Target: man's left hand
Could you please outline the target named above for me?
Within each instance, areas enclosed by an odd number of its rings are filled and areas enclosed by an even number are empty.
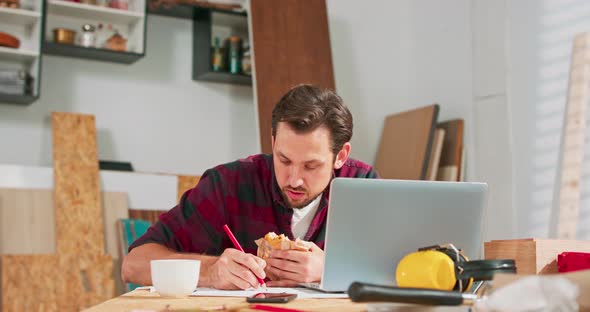
[[[307,283],[320,282],[324,266],[324,251],[312,242],[311,250],[308,252],[293,250],[272,250],[270,257],[266,260],[267,264],[266,270],[268,274],[273,280],[266,284],[270,287],[289,287],[296,286],[300,283]]]

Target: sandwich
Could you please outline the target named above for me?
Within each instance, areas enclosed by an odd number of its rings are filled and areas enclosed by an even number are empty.
[[[273,232],[269,232],[262,238],[254,240],[258,247],[257,256],[263,259],[269,258],[272,250],[295,250],[304,252],[306,251],[310,251],[312,245],[310,242],[302,240],[298,238],[294,241],[291,240],[283,234],[278,235]]]

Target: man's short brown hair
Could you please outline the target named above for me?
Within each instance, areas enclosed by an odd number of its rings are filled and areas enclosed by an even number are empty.
[[[276,137],[277,126],[279,122],[287,122],[296,132],[301,133],[310,132],[324,125],[329,130],[331,137],[331,149],[335,155],[340,151],[345,143],[350,141],[353,133],[353,122],[352,115],[339,96],[333,91],[321,89],[311,85],[299,85],[288,91],[278,102],[272,112],[272,136]]]

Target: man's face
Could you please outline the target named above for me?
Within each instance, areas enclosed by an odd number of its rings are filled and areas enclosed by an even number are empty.
[[[291,208],[303,208],[324,191],[331,179],[334,167],[341,168],[342,158],[337,156],[336,162],[330,147],[330,133],[327,128],[321,127],[311,132],[302,134],[296,133],[286,122],[279,122],[276,131],[276,135],[273,139],[273,159],[276,178],[284,199]]]

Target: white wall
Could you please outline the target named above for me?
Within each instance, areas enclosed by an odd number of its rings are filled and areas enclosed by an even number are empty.
[[[133,65],[118,64],[44,55],[41,99],[27,107],[0,104],[0,163],[52,166],[51,134],[49,116],[52,111],[78,112],[96,115],[98,135],[99,158],[132,162],[137,171],[188,174],[199,174],[206,169],[219,163],[230,161],[256,152],[256,130],[252,89],[248,87],[192,81],[192,25],[191,21],[148,15],[147,56]]]
[[[460,117],[466,120],[468,129],[472,128],[472,78],[471,23],[470,0],[436,1],[419,0],[389,1],[349,1],[327,0],[329,21],[337,90],[350,107],[354,117],[355,126],[352,144],[352,155],[370,163],[374,163],[385,115],[435,103],[441,104],[440,120]],[[472,135],[468,130],[467,147],[472,148]],[[472,157],[468,154],[468,166],[472,167]]]
[[[585,0],[522,0],[518,1],[464,0],[438,1],[434,0],[356,1],[327,0],[337,90],[351,108],[355,119],[352,156],[370,163],[374,161],[385,115],[437,102],[441,105],[440,120],[462,117],[466,120],[467,179],[489,182],[491,190],[486,239],[535,236],[546,237],[567,83],[571,43],[574,33],[590,29],[590,4]],[[191,29],[189,21],[149,16],[147,57],[131,66],[56,57],[44,57],[42,100],[28,107],[0,105],[0,163],[51,165],[51,141],[48,119],[50,111],[70,111],[96,114],[101,158],[132,161],[138,170],[145,171],[198,174],[208,167],[256,152],[256,126],[251,88],[191,81]],[[586,207],[581,213],[585,224],[590,223],[590,213]],[[584,206],[590,207],[589,196],[584,194]],[[581,237],[590,237],[587,228]]]
[[[566,102],[570,61],[573,39],[576,33],[590,31],[590,2],[585,0],[523,0],[509,1],[508,14],[511,27],[509,39],[510,50],[509,57],[511,82],[509,86],[510,101],[513,114],[514,161],[515,179],[515,203],[518,208],[518,235],[522,237],[547,237],[558,158],[558,152]],[[578,227],[578,239],[590,239],[590,152],[590,133],[586,132],[586,151],[582,187],[582,202]]]

